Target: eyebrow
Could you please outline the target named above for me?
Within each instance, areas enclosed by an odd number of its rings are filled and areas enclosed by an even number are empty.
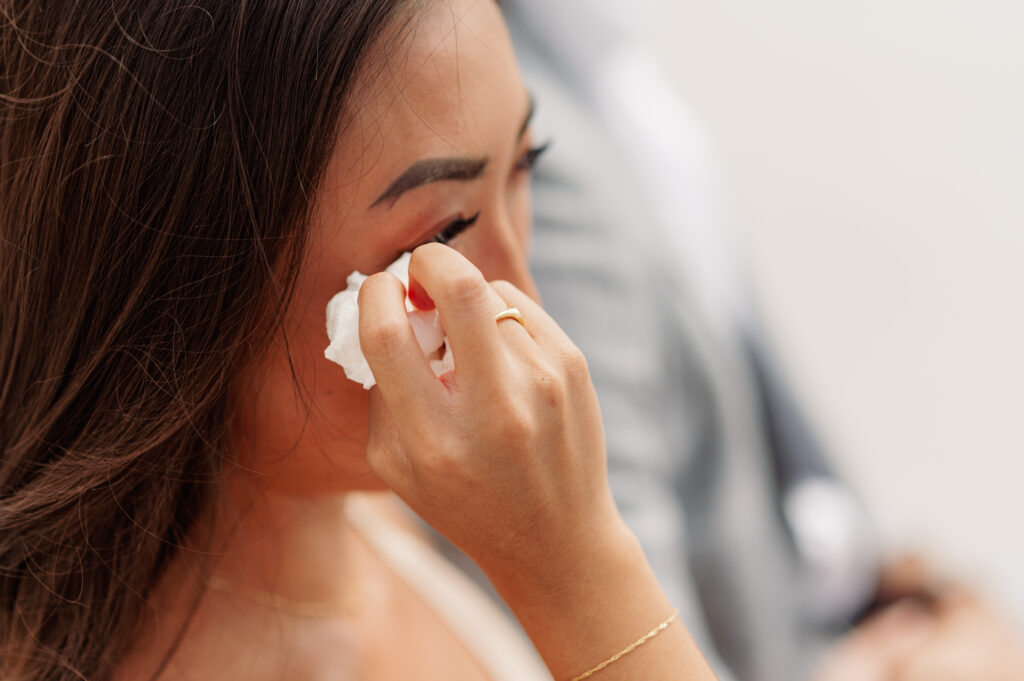
[[[392,206],[402,194],[415,188],[434,182],[447,180],[468,181],[480,178],[488,162],[487,158],[472,159],[468,158],[438,158],[418,161],[412,165],[401,175],[376,199],[371,208],[388,201]]]
[[[424,185],[445,180],[468,181],[478,179],[483,173],[489,161],[488,157],[474,158],[464,158],[453,157],[420,160],[414,163],[401,174],[369,207],[373,208],[386,201],[392,206],[401,195],[411,190]],[[530,95],[528,109],[517,135],[517,143],[522,140],[532,120],[535,110],[535,99]]]

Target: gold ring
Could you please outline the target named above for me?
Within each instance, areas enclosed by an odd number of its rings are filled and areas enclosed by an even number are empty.
[[[511,307],[499,313],[495,317],[495,321],[498,322],[504,319],[513,319],[521,325],[525,327],[525,321],[520,311],[515,307]]]

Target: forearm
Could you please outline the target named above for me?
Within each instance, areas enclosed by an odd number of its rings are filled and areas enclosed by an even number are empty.
[[[535,571],[526,580],[510,575],[499,575],[494,584],[518,618],[557,681],[567,681],[589,670],[628,647],[668,618],[674,609],[655,579],[636,539],[623,526],[622,530],[574,551],[567,547],[541,570]],[[635,649],[595,674],[592,678],[607,681],[643,679],[653,681],[710,681],[715,678],[703,656],[689,635],[683,622],[678,619]]]

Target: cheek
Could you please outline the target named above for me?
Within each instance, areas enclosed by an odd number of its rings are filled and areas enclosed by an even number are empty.
[[[529,254],[533,228],[532,199],[528,179],[521,187],[515,190],[509,202],[509,218],[515,232],[517,241],[524,256]]]
[[[475,264],[489,281],[499,279],[508,280],[533,298],[537,298],[536,288],[529,271],[528,262],[528,252],[531,233],[531,216],[528,191],[511,191],[482,212],[487,218],[482,220],[477,230],[463,245],[456,246],[469,260]]]
[[[236,454],[241,464],[257,472],[263,486],[296,493],[324,492],[376,486],[365,461],[369,404],[367,391],[345,377],[343,370],[322,356],[326,341],[317,334],[299,333],[288,337],[287,348],[279,339],[264,362],[248,371],[244,382],[252,386],[238,399],[239,449]]]

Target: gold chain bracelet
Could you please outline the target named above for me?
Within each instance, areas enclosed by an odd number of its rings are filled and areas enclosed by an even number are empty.
[[[571,681],[580,681],[589,677],[617,661],[635,650],[642,645],[646,643],[667,628],[677,617],[679,612],[677,607],[670,616],[653,629],[641,637],[621,651],[589,670],[573,678]]]

